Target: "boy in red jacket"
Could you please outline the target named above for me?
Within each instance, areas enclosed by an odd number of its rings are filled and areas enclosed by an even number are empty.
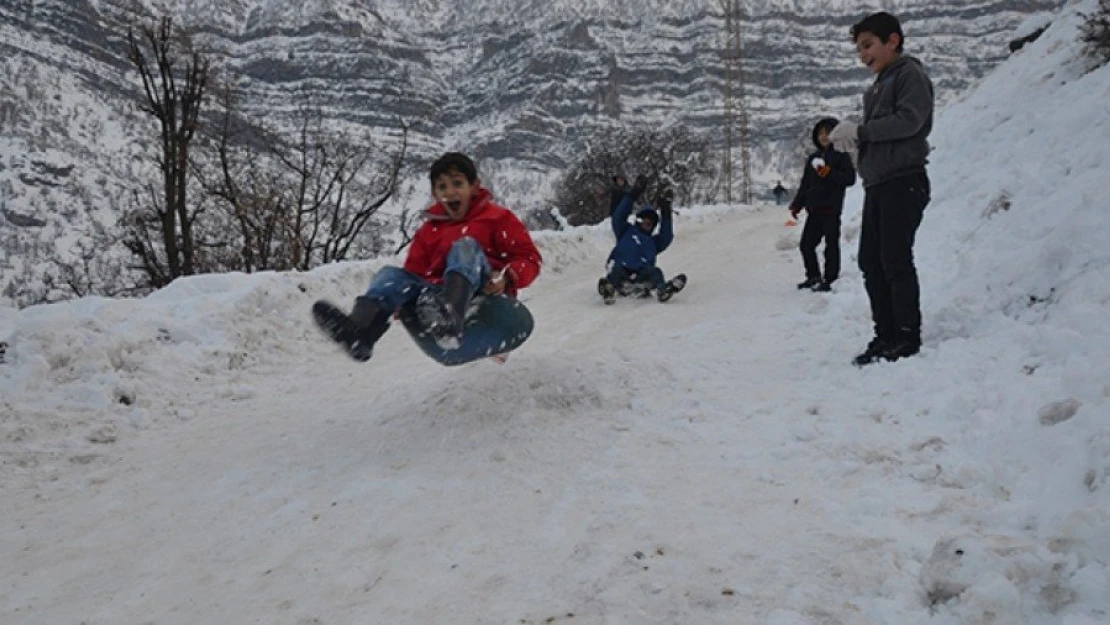
[[[388,328],[391,317],[403,307],[412,304],[437,339],[456,340],[462,335],[468,303],[476,293],[515,296],[518,289],[526,287],[538,276],[542,259],[526,227],[510,210],[494,202],[491,193],[481,185],[474,162],[462,153],[446,153],[432,164],[429,177],[436,202],[427,211],[427,221],[417,230],[403,267],[385,266],[375,275],[366,293],[357,298],[349,316],[324,300],[316,302],[312,310],[317,324],[359,362],[369,360],[374,345]]]

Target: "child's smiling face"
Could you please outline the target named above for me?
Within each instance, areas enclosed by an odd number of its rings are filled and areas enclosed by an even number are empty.
[[[465,174],[454,170],[450,170],[435,179],[432,186],[434,197],[445,206],[448,217],[452,219],[462,219],[468,212],[472,198],[479,185],[479,180],[469,181]]]
[[[874,74],[878,74],[900,57],[900,53],[896,50],[900,43],[900,37],[895,33],[890,35],[885,43],[875,34],[868,32],[861,32],[856,39],[856,46],[859,58],[862,64],[869,68]]]

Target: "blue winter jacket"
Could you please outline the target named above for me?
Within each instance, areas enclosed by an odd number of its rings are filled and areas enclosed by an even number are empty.
[[[656,256],[664,251],[673,240],[673,228],[670,213],[661,216],[658,234],[650,235],[637,225],[628,221],[633,203],[630,195],[625,195],[611,217],[611,223],[617,242],[608,259],[631,271],[636,271],[649,266],[655,266]]]

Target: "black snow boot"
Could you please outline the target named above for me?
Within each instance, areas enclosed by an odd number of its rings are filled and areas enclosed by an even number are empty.
[[[339,308],[327,301],[320,300],[315,303],[312,310],[315,322],[330,338],[341,345],[353,359],[363,363],[371,358],[374,345],[389,327],[389,313],[381,308],[376,302],[361,295],[356,300],[354,308],[349,316],[342,312]]]
[[[821,283],[821,278],[807,278],[806,280],[796,285],[798,290],[809,289],[813,289]]]
[[[889,342],[885,337],[875,336],[868,344],[865,350],[861,353],[854,357],[853,362],[856,366],[862,366],[876,362],[883,358],[883,355],[889,346]]]
[[[889,342],[883,352],[882,357],[889,361],[894,361],[917,354],[921,349],[920,331],[909,328],[903,328],[898,333],[895,339]]]
[[[607,277],[603,277],[599,279],[598,286],[598,291],[606,305],[614,304],[617,292],[613,285]]]
[[[436,339],[460,339],[465,329],[466,315],[473,291],[473,287],[461,273],[451,272],[446,274],[442,292],[436,292],[430,289],[421,294],[417,303],[417,310],[420,320]]]
[[[657,293],[657,299],[661,302],[666,302],[685,287],[687,280],[685,274],[678,274],[666,283],[665,287]]]
[[[360,296],[355,299],[355,304],[350,317],[356,328],[355,342],[352,346],[352,356],[363,355],[369,360],[374,345],[390,327],[390,312],[382,308],[379,303],[365,296]]]

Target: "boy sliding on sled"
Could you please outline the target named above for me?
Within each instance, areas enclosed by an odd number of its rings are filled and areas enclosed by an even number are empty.
[[[673,239],[672,208],[673,193],[670,188],[663,188],[656,201],[658,212],[650,206],[645,206],[637,211],[635,225],[629,223],[628,219],[635,201],[644,191],[648,180],[643,176],[639,176],[612,213],[611,222],[617,242],[608,259],[608,275],[599,280],[598,291],[606,304],[613,304],[618,292],[625,294],[637,283],[645,283],[655,290],[658,301],[666,302],[676,293],[683,289],[686,283],[686,276],[680,273],[669,281],[665,280],[663,272],[656,265],[656,256],[667,249]],[[652,234],[658,224],[659,234]]]
[[[322,300],[315,303],[313,313],[316,323],[357,361],[370,360],[374,345],[389,327],[392,315],[414,310],[420,324],[432,334],[441,345],[458,345],[466,328],[468,307],[474,295],[515,297],[517,290],[531,284],[539,274],[542,259],[526,227],[510,210],[494,202],[491,193],[482,186],[473,160],[460,153],[446,153],[432,164],[429,177],[436,203],[427,210],[427,221],[417,230],[403,267],[385,266],[374,276],[366,293],[356,298],[352,312],[347,315],[330,303]],[[517,334],[505,339],[516,344],[499,346],[503,352],[517,346],[528,334]],[[443,364],[460,364],[462,358]]]

